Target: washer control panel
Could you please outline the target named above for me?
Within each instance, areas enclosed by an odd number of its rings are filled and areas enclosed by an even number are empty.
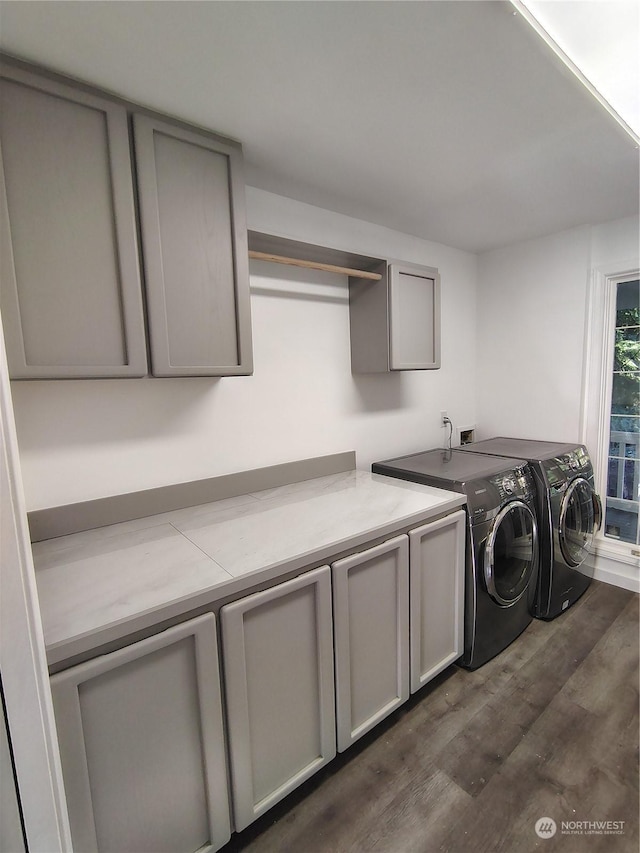
[[[519,499],[529,503],[534,500],[535,486],[528,466],[524,465],[500,473],[490,477],[476,480],[468,484],[467,492],[468,508],[470,516],[473,521],[482,521],[492,516],[505,504],[512,500]]]
[[[513,477],[507,475],[502,482],[502,490],[504,494],[509,495],[513,495],[516,490],[516,483]]]

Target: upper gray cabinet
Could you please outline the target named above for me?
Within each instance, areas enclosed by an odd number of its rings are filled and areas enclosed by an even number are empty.
[[[389,262],[386,276],[381,281],[373,283],[354,278],[350,278],[350,315],[352,372],[386,372],[391,371],[436,369],[440,367],[440,277],[437,269],[420,265],[397,262]]]
[[[252,373],[249,280],[241,146],[86,87],[54,79],[9,61],[0,65],[0,251],[1,301],[11,378],[139,377],[148,374],[143,295],[145,290],[152,375],[214,376]],[[141,222],[138,226],[132,153],[134,157]],[[141,236],[145,288],[141,282],[138,232]],[[129,134],[133,115],[134,145]]]
[[[302,242],[281,236],[249,231],[249,255],[253,258],[349,275],[349,302],[352,373],[360,373],[436,369],[440,367],[440,276],[436,268],[384,259]]]
[[[12,378],[52,378],[141,376],[147,373],[146,351],[126,108],[109,100],[2,63],[0,86],[0,284],[8,360]]]
[[[248,254],[243,195],[242,155],[240,146],[206,133],[193,131],[143,114],[134,114],[135,146],[150,334],[152,370],[155,376],[249,374],[252,370],[251,333],[248,274]]]
[[[391,263],[388,270],[389,282],[389,369],[394,370],[433,369],[440,367],[440,281],[437,269],[402,263]]]

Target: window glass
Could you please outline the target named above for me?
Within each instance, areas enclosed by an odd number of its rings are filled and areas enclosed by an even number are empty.
[[[640,543],[639,506],[640,498],[640,280],[618,283],[616,295],[615,339],[614,347],[606,505],[605,522],[605,536],[636,544]]]

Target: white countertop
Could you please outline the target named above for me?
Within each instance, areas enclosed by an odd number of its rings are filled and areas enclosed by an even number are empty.
[[[51,665],[200,606],[214,603],[257,585],[329,560],[339,553],[451,511],[465,504],[465,495],[359,471],[350,471],[40,542],[32,545],[48,660]]]

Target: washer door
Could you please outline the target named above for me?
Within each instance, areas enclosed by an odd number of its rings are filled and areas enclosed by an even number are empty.
[[[599,498],[588,481],[579,476],[570,483],[562,501],[560,512],[558,533],[562,555],[569,566],[577,567],[585,560],[590,550],[595,531],[599,528],[601,521],[601,506]]]
[[[503,507],[496,517],[487,539],[484,563],[484,575],[487,588],[494,600],[502,606],[514,605],[524,594],[535,571],[537,563],[538,539],[537,525],[533,512],[525,503],[519,500],[514,500]]]

